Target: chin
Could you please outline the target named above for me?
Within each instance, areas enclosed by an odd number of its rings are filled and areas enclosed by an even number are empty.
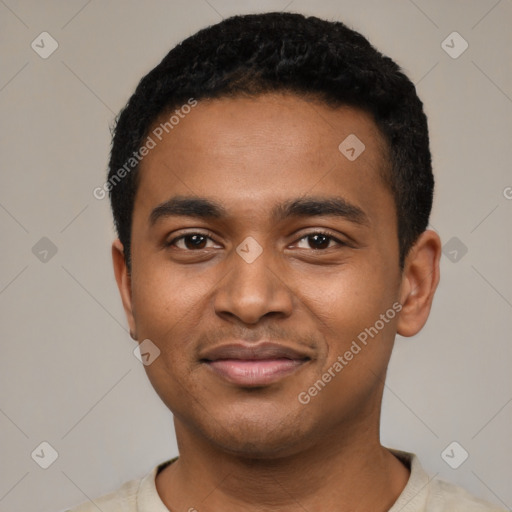
[[[300,451],[299,445],[302,443],[296,443],[288,438],[285,440],[271,440],[267,439],[259,441],[250,441],[247,439],[241,439],[226,436],[224,439],[213,440],[221,450],[225,452],[242,459],[262,460],[279,459],[293,455],[296,452]],[[294,450],[293,446],[297,446],[297,450]]]
[[[238,421],[219,420],[218,424],[223,426],[223,430],[217,429],[211,432],[212,422],[209,423],[205,434],[209,441],[223,451],[242,458],[257,459],[277,459],[290,456],[303,450],[307,439],[311,438],[305,430],[304,422],[289,421],[285,423],[275,416],[271,420],[265,421],[260,417],[258,421],[251,421],[246,417]]]

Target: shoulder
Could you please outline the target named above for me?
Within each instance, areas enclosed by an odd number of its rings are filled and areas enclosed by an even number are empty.
[[[431,481],[427,510],[437,511],[464,512],[504,512],[505,509],[489,503],[474,496],[461,487],[443,480],[435,478]]]
[[[136,503],[137,493],[142,479],[135,479],[125,483],[118,489],[93,500],[90,500],[81,504],[74,508],[66,511],[67,512],[98,512],[99,509],[103,512],[136,512],[137,508]]]
[[[89,500],[72,509],[69,509],[64,512],[98,512],[99,509],[102,512],[136,512],[139,510],[150,510],[153,512],[169,512],[161,500],[158,494],[155,483],[155,478],[159,471],[160,471],[179,458],[175,457],[156,466],[147,474],[141,478],[128,481],[115,491],[111,492],[93,500]]]
[[[410,477],[399,498],[389,512],[491,512],[505,512],[505,509],[482,500],[471,494],[463,488],[435,477],[431,477],[426,473],[415,454],[394,449],[389,450],[410,469]]]

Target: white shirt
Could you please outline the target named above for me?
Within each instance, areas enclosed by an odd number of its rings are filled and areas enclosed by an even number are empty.
[[[503,509],[474,497],[463,488],[436,478],[431,478],[423,469],[416,455],[412,453],[391,449],[390,451],[407,465],[410,469],[410,477],[404,489],[389,512],[507,512]],[[98,512],[98,508],[103,512],[170,512],[162,501],[156,489],[155,478],[159,470],[175,460],[175,458],[158,465],[144,477],[127,482],[116,491],[103,496],[93,502],[89,501],[67,512]]]

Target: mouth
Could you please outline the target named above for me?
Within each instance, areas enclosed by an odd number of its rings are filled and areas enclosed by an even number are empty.
[[[264,342],[257,345],[249,346],[245,344],[232,344],[220,346],[206,352],[200,360],[212,371],[221,378],[233,384],[244,387],[259,387],[272,384],[294,373],[311,359],[308,355],[292,348],[277,344]]]

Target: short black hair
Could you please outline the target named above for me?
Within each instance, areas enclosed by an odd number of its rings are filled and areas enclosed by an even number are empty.
[[[345,105],[359,108],[371,114],[386,142],[389,162],[386,180],[393,195],[398,219],[399,265],[402,270],[405,258],[417,238],[427,227],[432,204],[434,183],[429,145],[427,119],[414,85],[395,62],[375,49],[362,35],[338,21],[329,21],[296,13],[272,12],[234,16],[201,30],[174,47],[153,70],[141,79],[134,93],[118,116],[114,129],[109,166],[108,187],[116,230],[124,249],[124,256],[129,272],[131,268],[131,233],[133,209],[138,183],[138,160],[133,159],[156,121],[165,113],[192,100],[258,95],[273,92],[288,92],[304,97],[313,97],[333,107]]]

